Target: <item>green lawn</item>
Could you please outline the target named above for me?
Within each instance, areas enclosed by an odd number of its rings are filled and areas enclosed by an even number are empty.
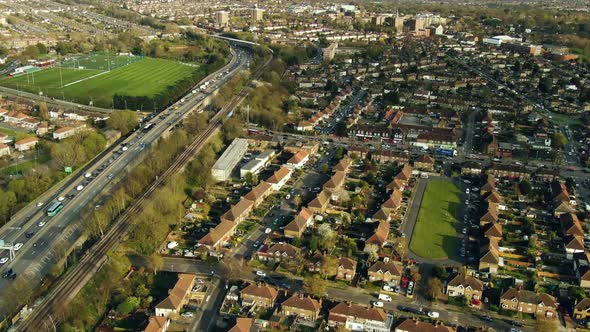
[[[0,78],[0,85],[20,89],[35,93],[41,91],[46,95],[87,105],[91,100],[95,106],[111,108],[114,95],[140,96],[153,97],[164,91],[168,86],[172,86],[177,82],[192,75],[198,68],[168,60],[149,58],[144,58],[128,65],[122,66],[100,75],[71,85],[65,86],[69,83],[104,72],[99,70],[87,69],[70,69],[62,68],[61,72],[64,87],[61,87],[59,69],[55,68],[46,69],[35,73],[35,80],[34,85],[30,74],[28,82],[26,75],[13,78]]]
[[[457,217],[456,217],[460,202],[460,190],[454,183],[444,180],[430,180],[427,185],[418,215],[417,220],[410,244],[410,249],[416,254],[424,258],[439,259],[443,259],[448,258],[449,254],[455,253],[458,239],[456,229]]]

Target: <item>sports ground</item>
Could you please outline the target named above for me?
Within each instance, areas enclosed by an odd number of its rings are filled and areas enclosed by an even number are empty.
[[[15,77],[0,77],[0,85],[37,94],[41,93],[48,96],[84,104],[108,108],[112,107],[114,94],[136,97],[143,96],[150,98],[157,95],[168,87],[183,79],[191,77],[198,67],[168,60],[128,56],[107,56],[103,54],[96,54],[67,60],[54,67]]]
[[[420,206],[416,223],[410,244],[411,251],[417,255],[425,258],[436,259],[445,259],[455,252],[458,240],[456,228],[457,220],[457,215],[460,204],[460,190],[454,183],[449,180],[439,179],[428,181]]]

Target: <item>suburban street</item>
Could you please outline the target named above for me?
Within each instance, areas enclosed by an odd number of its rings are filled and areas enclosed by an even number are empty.
[[[139,130],[132,134],[120,145],[111,147],[110,151],[120,150],[123,144],[128,148],[118,156],[113,153],[106,153],[100,158],[95,159],[84,173],[79,173],[64,185],[27,206],[0,230],[0,238],[7,243],[22,243],[21,247],[16,253],[16,257],[13,261],[2,265],[0,272],[10,268],[19,275],[26,274],[33,282],[38,283],[60,257],[60,252],[63,248],[55,248],[62,240],[70,247],[80,236],[84,227],[80,222],[79,216],[83,211],[93,208],[98,198],[108,189],[111,182],[125,176],[126,171],[131,162],[145,155],[144,149],[149,149],[152,144],[191,111],[201,106],[203,100],[245,66],[249,60],[246,52],[236,49],[236,54],[228,65],[204,80],[211,80],[211,85],[206,91],[188,94],[185,98],[185,102],[179,102],[162,112],[164,118],[155,118],[150,123],[154,124],[152,129],[146,132]],[[54,217],[47,217],[44,210],[59,197],[63,197],[64,209]],[[0,282],[0,288],[5,289],[9,280],[3,278]],[[3,296],[0,301],[0,307],[3,307],[7,298]],[[1,257],[8,257],[8,251],[4,250]],[[43,206],[36,206],[43,199]],[[91,173],[91,177],[86,177],[86,173]],[[219,73],[226,73],[219,78]]]

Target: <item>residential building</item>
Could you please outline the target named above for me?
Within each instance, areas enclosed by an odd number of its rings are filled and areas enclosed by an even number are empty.
[[[355,304],[341,302],[329,311],[328,326],[337,330],[344,329],[350,331],[361,331],[384,332],[390,332],[393,324],[393,315],[388,315],[383,309],[377,308],[369,308]]]
[[[352,281],[356,273],[357,261],[350,258],[344,257],[340,257],[338,261],[338,266],[337,273],[335,278],[338,280]]]
[[[556,317],[557,307],[557,303],[554,297],[545,293],[536,293],[531,291],[512,288],[503,293],[500,299],[500,307],[505,310],[521,312],[532,314],[538,317],[542,317],[551,318]]]
[[[147,326],[144,330],[144,332],[166,332],[169,326],[170,322],[170,320],[166,317],[158,316],[154,316],[149,318],[149,322]]]
[[[338,47],[338,43],[332,43],[327,47],[322,49],[322,54],[324,62],[331,62],[333,59],[336,53],[336,51]]]
[[[313,215],[312,211],[307,208],[303,207],[290,223],[286,225],[284,229],[284,233],[285,237],[294,238],[300,238],[303,233],[307,227],[313,225]]]
[[[272,193],[272,184],[262,181],[253,188],[249,193],[244,196],[244,198],[253,202],[253,208],[255,208],[267,197]]]
[[[272,190],[277,191],[281,189],[283,185],[285,185],[287,182],[291,177],[292,173],[292,169],[283,166],[278,170],[270,177],[264,182],[266,182],[272,185]]]
[[[263,20],[263,18],[264,10],[259,8],[253,8],[251,13],[251,17],[253,22],[257,22]]]
[[[303,319],[307,321],[316,321],[319,317],[321,306],[321,302],[301,294],[295,294],[281,304],[281,311],[284,316],[295,316],[299,318]]]
[[[250,332],[259,331],[254,323],[254,320],[251,318],[247,318],[240,317],[236,318],[236,324],[227,332]]]
[[[324,190],[322,190],[308,205],[308,209],[312,211],[312,212],[316,214],[320,214],[324,212],[327,208],[330,201],[330,195]]]
[[[286,166],[289,168],[294,169],[301,168],[306,164],[309,159],[309,153],[304,150],[300,150],[297,152],[287,161]]]
[[[365,245],[365,250],[369,249],[371,244],[380,248],[384,246],[387,243],[390,230],[390,223],[387,221],[381,220],[378,225],[376,229],[374,234],[366,240]]]
[[[38,138],[34,137],[28,137],[15,142],[15,149],[18,151],[25,151],[29,150],[33,148],[38,144],[39,140]]]
[[[334,171],[337,172],[342,172],[346,175],[349,171],[352,164],[352,159],[348,158],[342,158],[334,168]]]
[[[278,295],[278,290],[272,287],[265,285],[255,284],[251,284],[245,288],[240,292],[242,301],[242,306],[253,306],[265,308],[272,308],[276,299]]]
[[[3,143],[0,143],[0,156],[10,155],[11,151],[9,146]]]
[[[590,298],[585,298],[575,305],[573,314],[573,318],[577,320],[588,320],[590,317]]]
[[[156,305],[155,310],[156,316],[167,317],[181,313],[180,310],[188,301],[193,287],[194,286],[195,276],[190,274],[178,274],[178,280],[172,290],[169,291],[169,295],[163,301]]]
[[[238,224],[242,222],[247,217],[254,207],[254,201],[244,198],[242,198],[239,202],[234,205],[220,217],[221,221],[229,221]]]
[[[416,159],[414,163],[414,167],[419,170],[427,171],[431,172],[434,171],[434,162],[435,164],[434,158],[428,155],[421,155]]]
[[[458,274],[451,278],[447,285],[446,294],[450,297],[454,297],[461,296],[465,297],[470,304],[475,304],[479,305],[481,300],[484,286],[482,281],[474,277],[463,274]]]
[[[218,26],[227,26],[229,22],[229,12],[225,11],[220,11],[216,13],[216,22]]]
[[[403,267],[400,262],[396,262],[388,261],[390,262],[376,261],[368,270],[368,277],[369,281],[373,282],[380,281],[386,282],[395,285],[399,285],[401,278],[403,274]]]
[[[461,175],[480,175],[482,171],[482,167],[481,163],[473,161],[465,161],[461,166]]]
[[[268,247],[265,245],[261,246],[257,253],[257,256],[259,260],[267,262],[276,262],[287,261],[295,259],[300,253],[300,248],[294,246],[286,243],[277,243]]]
[[[420,321],[416,319],[407,318],[403,321],[395,328],[394,332],[452,332],[457,331],[453,328],[445,325],[441,323],[434,324]]]
[[[84,124],[79,126],[73,127],[66,126],[55,130],[52,135],[53,139],[58,140],[60,140],[73,136],[78,133],[84,130],[86,130],[86,125]]]
[[[324,191],[330,194],[332,200],[337,201],[345,190],[344,186],[346,175],[346,173],[342,171],[336,171],[332,176],[323,186]]]
[[[248,140],[241,138],[235,138],[232,142],[228,148],[224,152],[220,158],[216,161],[212,168],[212,175],[215,180],[220,181],[227,181],[230,177],[232,171],[240,161],[248,149]]]
[[[234,234],[237,224],[231,221],[222,221],[214,228],[209,231],[204,237],[199,240],[198,244],[204,246],[210,250],[219,250],[231,237]]]

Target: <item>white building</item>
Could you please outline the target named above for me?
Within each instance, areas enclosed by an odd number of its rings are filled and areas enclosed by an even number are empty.
[[[10,147],[7,145],[3,143],[0,143],[0,156],[10,155]]]
[[[257,174],[271,161],[275,154],[275,150],[266,150],[244,165],[240,169],[240,178],[244,178],[248,173]]]
[[[220,158],[215,163],[212,168],[212,175],[215,180],[220,181],[226,181],[230,178],[232,170],[233,170],[241,159],[242,159],[248,148],[248,140],[241,138],[236,138],[224,152]]]
[[[35,137],[29,137],[15,142],[15,149],[18,151],[26,151],[31,149],[36,146],[39,141],[39,139]]]

